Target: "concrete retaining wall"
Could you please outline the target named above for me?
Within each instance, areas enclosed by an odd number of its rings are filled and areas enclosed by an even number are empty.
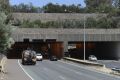
[[[21,21],[26,20],[34,21],[35,20],[41,20],[43,22],[50,21],[63,20],[67,20],[65,19],[70,20],[81,20],[85,17],[83,16],[89,17],[98,18],[96,17],[106,16],[106,14],[93,14],[95,13],[91,14],[87,14],[73,13],[14,13],[11,15],[15,18],[13,19],[17,19]]]

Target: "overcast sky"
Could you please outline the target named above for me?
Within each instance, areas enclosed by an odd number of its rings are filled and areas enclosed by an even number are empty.
[[[64,4],[69,5],[74,4],[78,5],[76,4],[81,4],[84,8],[85,5],[84,0],[10,0],[10,4],[13,5],[17,5],[21,3],[23,3],[27,4],[31,3],[35,6],[37,6],[41,7],[51,2],[52,3],[56,4],[56,3],[60,4]]]

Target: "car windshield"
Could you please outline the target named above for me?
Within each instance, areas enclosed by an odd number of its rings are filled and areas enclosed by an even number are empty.
[[[90,55],[90,57],[96,57],[94,55]]]
[[[41,56],[41,54],[37,54],[37,56]]]

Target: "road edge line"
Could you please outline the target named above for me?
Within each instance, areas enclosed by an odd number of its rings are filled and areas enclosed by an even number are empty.
[[[34,80],[27,72],[22,66],[20,63],[20,61],[18,59],[18,63],[20,67],[27,76],[32,80]]]

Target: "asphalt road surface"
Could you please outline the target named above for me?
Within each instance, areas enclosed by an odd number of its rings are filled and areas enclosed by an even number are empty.
[[[5,66],[5,70],[6,74],[2,75],[4,74],[0,73],[0,80],[31,80],[29,76],[27,76],[18,63],[18,60],[14,59],[8,59],[6,65]],[[1,79],[2,78],[4,79]],[[38,80],[39,80],[39,79],[38,78]]]
[[[38,63],[34,66],[28,65],[23,66],[22,64],[23,69],[24,67],[25,73],[26,71],[29,75],[30,76],[31,76],[33,80],[120,80],[120,77],[107,74],[91,70],[90,68],[85,67],[85,66],[73,63],[69,63],[61,61],[54,61],[44,60],[41,62],[42,61],[36,62]]]
[[[120,61],[110,60],[98,60],[98,63],[105,64],[106,67],[109,68],[119,68],[120,70]]]

